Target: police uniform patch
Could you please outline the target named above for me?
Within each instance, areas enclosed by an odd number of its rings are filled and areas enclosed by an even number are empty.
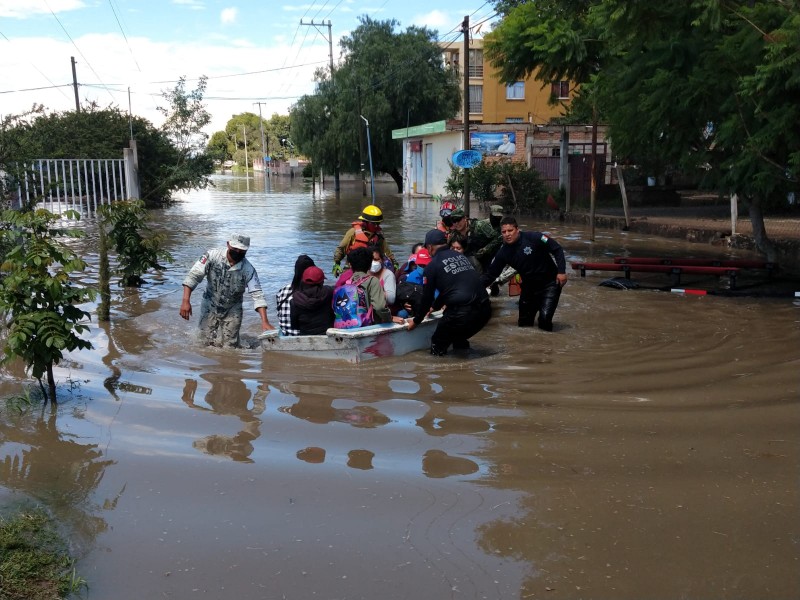
[[[549,240],[548,236],[543,234],[541,237],[541,241],[546,244]]]

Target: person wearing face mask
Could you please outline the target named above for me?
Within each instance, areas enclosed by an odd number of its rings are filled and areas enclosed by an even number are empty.
[[[396,289],[397,283],[391,260],[383,254],[378,247],[372,246],[368,249],[372,252],[372,260],[370,270],[370,274],[379,279],[384,290],[387,304],[394,305],[396,297]]]
[[[451,224],[448,239],[455,235],[461,236],[465,255],[476,259],[480,266],[481,271],[487,270],[494,256],[502,244],[502,239],[498,230],[494,228],[489,219],[480,220],[466,218],[463,209],[457,209],[450,214]]]
[[[204,278],[208,279],[202,301],[199,326],[202,338],[209,345],[220,347],[239,347],[239,335],[243,314],[243,298],[245,290],[250,294],[255,309],[261,317],[262,330],[266,331],[275,329],[269,322],[266,309],[267,305],[256,270],[245,256],[250,246],[250,237],[235,233],[230,238],[225,248],[217,248],[206,251],[192,267],[183,281],[183,297],[179,313],[182,318],[187,320],[192,316],[191,294]]]
[[[385,296],[387,305],[393,305],[395,301],[396,297],[397,280],[394,272],[391,268],[393,265],[390,259],[384,255],[379,247],[375,246],[370,246],[366,249],[370,252],[372,259],[367,273],[379,280]],[[335,288],[340,287],[347,280],[353,277],[353,267],[349,267],[339,275],[335,284]]]

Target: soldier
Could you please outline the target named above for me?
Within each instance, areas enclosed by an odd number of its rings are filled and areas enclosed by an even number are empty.
[[[207,277],[207,285],[201,305],[200,328],[201,334],[208,345],[220,347],[239,347],[239,333],[242,321],[244,292],[248,291],[253,301],[255,310],[260,314],[263,331],[275,329],[268,321],[266,309],[267,305],[256,270],[245,257],[250,245],[250,237],[235,233],[229,240],[226,248],[217,248],[209,250],[193,265],[183,282],[183,297],[179,313],[182,318],[188,320],[192,314],[190,299],[192,292],[203,279]]]

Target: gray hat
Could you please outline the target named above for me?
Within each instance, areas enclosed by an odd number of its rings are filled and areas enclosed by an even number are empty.
[[[425,246],[430,246],[443,245],[447,243],[445,233],[437,229],[432,229],[426,234],[424,242]]]
[[[249,249],[250,241],[250,237],[240,234],[232,234],[228,242],[231,248],[234,248],[239,250],[246,251]]]
[[[502,205],[491,205],[490,208],[490,215],[493,216],[500,216],[500,217],[504,216],[504,209]]]

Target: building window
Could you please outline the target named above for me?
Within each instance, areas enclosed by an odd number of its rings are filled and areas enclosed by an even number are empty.
[[[525,120],[521,117],[507,117],[505,120],[506,123],[523,123],[524,121]]]
[[[483,54],[482,49],[469,49],[469,77],[476,78],[483,78]]]
[[[569,96],[570,87],[568,81],[559,81],[552,83],[551,93],[555,98],[560,99],[569,99],[570,95]]]
[[[506,100],[525,100],[525,85],[523,81],[519,81],[512,84],[506,86]]]
[[[447,50],[442,54],[444,66],[451,68],[457,73],[459,73],[459,52],[451,50]]]
[[[483,89],[482,85],[469,85],[469,114],[479,114],[483,112]]]

